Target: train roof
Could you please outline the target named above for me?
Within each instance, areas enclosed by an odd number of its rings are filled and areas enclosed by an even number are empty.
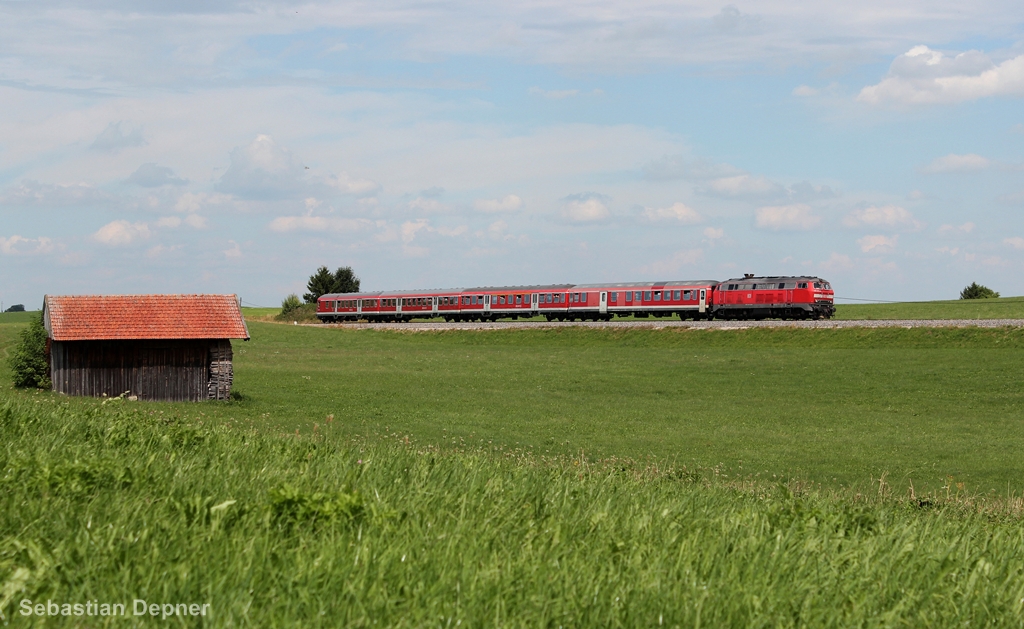
[[[750,276],[752,277],[732,278],[721,283],[753,283],[779,281],[827,281],[817,276],[756,276],[758,277]]]
[[[640,288],[671,287],[714,286],[722,283],[716,280],[665,280],[667,281],[572,284],[517,285],[501,286],[486,286],[462,288],[407,290],[349,293],[331,293],[322,295],[320,299],[353,299],[376,298],[383,296],[393,296],[474,293],[532,291],[546,291],[569,290],[574,288],[583,289],[606,288]],[[770,278],[746,278],[749,280]]]
[[[528,291],[565,290],[573,287],[573,284],[554,284],[550,285],[528,285],[506,286],[491,286],[468,288],[463,292],[505,292]]]
[[[676,281],[636,282],[612,283],[596,283],[575,285],[574,288],[624,288],[639,287],[690,286],[714,286],[720,283],[718,280],[680,280]]]

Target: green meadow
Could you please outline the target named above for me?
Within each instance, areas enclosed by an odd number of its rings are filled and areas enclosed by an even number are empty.
[[[1018,626],[1024,623],[1024,482],[1021,365],[1024,330],[1016,328],[798,330],[585,329],[425,332],[358,330],[249,321],[252,341],[235,343],[235,399],[226,403],[176,404],[66,398],[10,388],[6,364],[0,367],[0,609],[10,626],[509,626],[711,626],[762,627]],[[127,603],[127,617],[24,616],[22,601]],[[161,604],[210,603],[210,616],[133,617],[133,599]],[[6,355],[24,321],[0,321],[0,354]]]
[[[961,300],[867,304],[841,304],[837,306],[836,319],[843,320],[913,319],[922,320],[975,319],[1024,319],[1024,297],[1008,297],[991,299]]]

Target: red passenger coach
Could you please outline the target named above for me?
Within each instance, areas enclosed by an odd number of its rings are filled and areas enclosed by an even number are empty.
[[[347,293],[343,294],[329,294],[321,296],[317,303],[317,317],[324,321],[341,321],[348,320],[352,321],[374,317],[379,310],[380,293]]]
[[[743,278],[726,280],[717,287],[715,297],[714,318],[749,319],[780,318],[785,319],[830,318],[835,314],[834,293],[829,283],[821,278],[807,276],[767,277],[757,277],[748,274]]]

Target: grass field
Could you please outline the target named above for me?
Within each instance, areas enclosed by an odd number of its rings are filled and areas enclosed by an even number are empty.
[[[1024,617],[1024,481],[1021,368],[1022,329],[650,330],[561,329],[411,333],[295,326],[250,321],[251,341],[235,343],[236,399],[227,403],[177,404],[77,399],[10,389],[6,365],[0,367],[0,608],[14,627],[36,622],[17,615],[19,600],[127,602],[135,598],[161,603],[211,603],[214,617],[168,621],[177,625],[240,626],[1018,626]],[[0,322],[0,355],[7,351],[23,324]],[[104,626],[56,618],[54,626]]]
[[[5,438],[0,453],[0,608],[11,626],[97,626],[336,627],[538,627],[684,627],[1015,626],[1021,622],[1024,581],[1019,500],[980,510],[968,504],[941,500],[929,505],[882,497],[806,493],[790,484],[746,485],[613,461],[549,460],[470,449],[413,448],[391,434],[351,440],[327,424],[305,437],[276,435],[253,421],[215,423],[182,419],[151,405],[122,402],[71,404],[42,394],[0,404],[0,426]],[[125,603],[128,618],[27,617],[22,603]],[[150,604],[210,604],[209,617],[132,618],[135,598]]]
[[[955,319],[1024,319],[1024,297],[1008,297],[995,299],[960,300],[871,304],[850,304],[842,303],[837,306],[836,319],[845,320],[914,319],[938,320]]]
[[[654,458],[664,462],[759,478],[794,477],[834,486],[864,486],[883,474],[900,487],[935,492],[952,478],[977,492],[1024,491],[1024,465],[1017,454],[1024,445],[1024,428],[1019,423],[1024,395],[1019,378],[1024,331],[1016,329],[882,330],[753,330],[741,331],[645,330],[620,331],[576,329],[432,333],[406,333],[323,329],[252,323],[253,341],[236,345],[236,391],[244,398],[232,413],[264,418],[285,429],[306,431],[329,414],[354,435],[372,431],[402,432],[420,443],[470,442],[550,454],[584,451],[590,457]]]

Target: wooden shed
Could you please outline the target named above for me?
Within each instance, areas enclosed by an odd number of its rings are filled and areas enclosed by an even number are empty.
[[[44,298],[43,319],[49,338],[50,372],[54,390],[68,395],[93,396],[135,396],[139,399],[174,401],[224,400],[229,398],[233,376],[231,338],[248,340],[249,334],[241,312],[240,302],[236,295],[127,295],[123,296],[48,296]]]

